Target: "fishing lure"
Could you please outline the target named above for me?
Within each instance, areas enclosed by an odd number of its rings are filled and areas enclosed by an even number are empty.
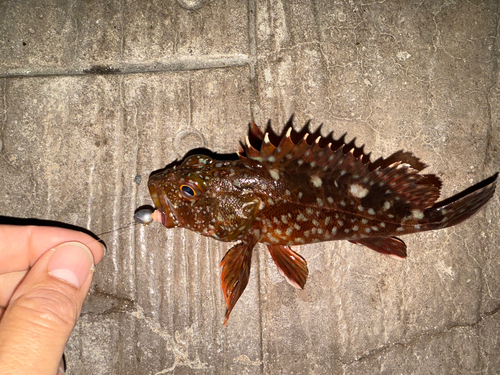
[[[308,135],[306,127],[298,132],[288,123],[280,137],[269,129],[265,134],[253,123],[246,141],[241,144],[237,160],[217,160],[206,155],[191,155],[179,164],[154,173],[150,176],[148,185],[156,210],[141,209],[135,216],[138,221],[147,224],[153,221],[161,222],[166,228],[182,227],[221,241],[240,241],[226,253],[221,263],[221,279],[226,305],[225,326],[233,308],[248,283],[252,251],[258,242],[265,244],[278,269],[290,284],[298,288],[304,288],[308,274],[307,264],[303,257],[292,250],[289,246],[336,240],[347,240],[401,260],[406,257],[406,244],[395,236],[450,227],[463,221],[479,210],[494,194],[498,173],[451,198],[438,202],[442,182],[434,175],[420,173],[426,166],[410,153],[399,151],[387,158],[371,162],[368,154],[354,145],[354,140],[346,144],[343,137],[335,141],[332,135],[321,137],[320,130]]]

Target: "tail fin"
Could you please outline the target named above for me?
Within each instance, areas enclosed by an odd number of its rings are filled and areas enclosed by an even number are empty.
[[[447,199],[437,203],[433,206],[425,211],[425,218],[428,220],[427,229],[437,229],[449,227],[456,225],[467,219],[479,210],[482,206],[486,204],[493,195],[495,191],[498,173],[477,184]]]

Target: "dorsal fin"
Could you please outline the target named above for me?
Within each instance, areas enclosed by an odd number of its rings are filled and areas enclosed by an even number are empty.
[[[264,167],[270,171],[272,177],[278,179],[281,173],[288,173],[296,175],[306,175],[320,185],[320,181],[338,186],[342,185],[359,187],[362,195],[365,190],[371,190],[370,198],[377,197],[384,198],[390,196],[389,192],[398,192],[404,200],[399,202],[380,200],[379,205],[390,205],[389,213],[394,210],[408,216],[413,209],[423,210],[432,206],[439,197],[441,183],[438,177],[419,173],[426,165],[411,153],[400,150],[386,158],[380,158],[370,163],[370,154],[364,153],[364,146],[357,147],[354,140],[346,143],[345,134],[338,139],[333,138],[333,132],[323,138],[318,128],[315,132],[309,131],[309,122],[299,131],[295,131],[290,121],[282,131],[281,135],[277,135],[268,124],[266,132],[262,132],[255,124],[251,125],[250,134],[240,148],[239,158],[249,167]],[[366,200],[359,199],[363,206]]]
[[[355,145],[356,138],[346,143],[346,132],[340,138],[335,139],[332,132],[325,136],[321,135],[322,123],[314,132],[310,131],[310,122],[308,122],[298,131],[293,128],[292,119],[288,121],[281,134],[275,133],[269,122],[264,133],[253,121],[250,125],[249,136],[240,144],[239,155],[240,159],[248,158],[260,162],[277,163],[283,156],[293,152],[293,158],[286,158],[290,161],[307,158],[312,159],[321,149],[322,156],[330,157],[330,154],[342,148],[342,153],[346,155],[351,152],[352,156],[368,166],[369,172],[378,168],[384,169],[397,162],[405,164],[418,171],[422,171],[427,166],[411,153],[400,150],[386,158],[381,157],[373,162],[370,162],[371,153],[365,153],[363,145],[359,147]],[[440,181],[433,181],[440,186]],[[323,164],[329,164],[325,160]]]

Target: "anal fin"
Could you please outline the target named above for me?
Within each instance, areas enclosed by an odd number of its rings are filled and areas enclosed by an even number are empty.
[[[305,285],[308,275],[307,263],[304,258],[292,250],[289,246],[277,245],[267,245],[268,249],[279,271],[290,284],[296,288],[303,289]]]
[[[396,237],[368,237],[355,240],[349,240],[349,242],[356,244],[363,245],[373,250],[399,260],[405,259],[407,255],[406,250],[406,244],[400,239]]]

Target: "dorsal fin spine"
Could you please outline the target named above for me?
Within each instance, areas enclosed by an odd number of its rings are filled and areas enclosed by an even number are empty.
[[[340,176],[350,173],[355,174],[366,181],[370,180],[370,186],[376,184],[380,186],[386,184],[402,188],[403,175],[407,177],[411,186],[405,187],[414,189],[414,185],[418,185],[422,188],[433,186],[431,201],[438,199],[441,184],[439,179],[433,175],[421,175],[417,173],[426,166],[410,153],[399,151],[385,159],[380,158],[374,162],[370,162],[370,154],[364,153],[364,146],[359,147],[355,146],[355,139],[346,142],[346,133],[338,139],[333,138],[333,132],[327,137],[320,136],[319,131],[308,132],[307,128],[297,132],[293,128],[290,123],[287,127],[285,133],[279,138],[269,129],[265,134],[252,122],[249,138],[241,144],[240,157],[248,166],[265,166],[271,169],[285,168],[290,163],[294,163],[290,168],[316,168],[323,173],[337,170]]]

